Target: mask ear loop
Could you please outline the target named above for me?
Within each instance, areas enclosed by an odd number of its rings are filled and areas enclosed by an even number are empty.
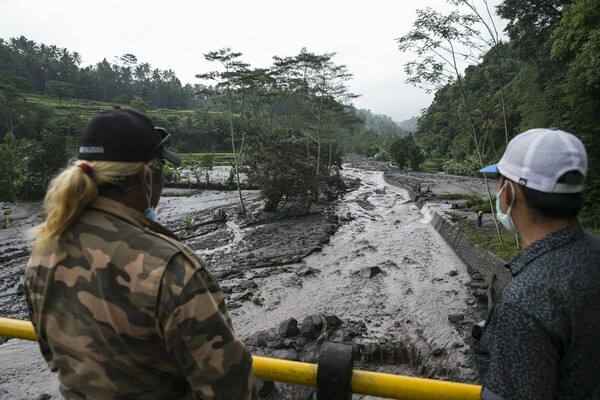
[[[502,187],[496,196],[496,197],[500,197],[500,196],[506,187],[507,184],[511,184],[510,185],[511,198],[509,207],[508,205],[508,210],[506,210],[506,214],[510,216],[510,211],[515,203],[515,197],[516,199],[515,193],[515,189],[513,185],[512,186],[512,182],[507,179],[504,180],[504,185],[502,185]]]
[[[505,180],[505,185],[504,183],[503,187],[499,193],[499,195],[501,194],[504,189],[505,189],[507,184],[510,184],[511,188],[511,196],[512,198],[509,206],[507,210],[506,215],[510,216],[510,213],[514,204],[516,197],[515,191],[514,190],[514,186],[513,186],[511,181],[509,180]]]
[[[148,208],[152,208],[151,205],[152,187],[152,180],[151,172],[149,173],[145,173],[145,175],[149,177],[149,192],[145,192],[148,204]]]
[[[151,182],[153,181],[152,177],[152,173],[147,170],[149,169],[145,169],[143,175],[144,173],[144,181],[148,175],[149,179],[149,192],[144,191],[147,201],[147,208],[145,212],[145,216],[153,220],[156,218],[156,215],[151,204],[152,188],[153,183]],[[144,187],[146,187],[146,184],[144,184]]]

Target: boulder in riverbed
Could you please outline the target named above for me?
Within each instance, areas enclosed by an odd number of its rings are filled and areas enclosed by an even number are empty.
[[[376,266],[372,266],[374,267],[367,267],[363,268],[359,271],[359,275],[365,278],[369,278],[369,279],[383,272],[380,267]]]
[[[296,335],[298,330],[297,324],[298,326],[298,324],[297,320],[293,318],[289,318],[281,323],[279,327],[279,335],[284,338],[290,337]]]

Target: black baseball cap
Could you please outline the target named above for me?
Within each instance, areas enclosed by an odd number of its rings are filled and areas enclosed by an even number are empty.
[[[175,154],[167,149],[170,142],[170,134],[163,128],[155,127],[152,121],[145,115],[137,111],[129,109],[112,109],[98,114],[91,119],[85,127],[81,136],[77,159],[130,162],[145,162],[159,158],[165,159],[175,165],[181,165],[181,159]]]

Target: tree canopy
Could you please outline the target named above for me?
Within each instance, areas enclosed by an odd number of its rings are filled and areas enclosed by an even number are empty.
[[[585,193],[586,203],[581,219],[589,226],[598,227],[600,208],[596,200],[600,192],[600,68],[600,24],[600,0],[505,0],[497,6],[498,15],[508,20],[506,31],[510,41],[491,43],[478,39],[476,34],[469,35],[467,43],[461,36],[442,36],[446,43],[445,50],[455,46],[485,48],[486,42],[490,46],[462,72],[458,69],[452,79],[437,81],[434,100],[429,108],[421,115],[415,135],[415,141],[429,157],[445,160],[449,172],[458,172],[475,174],[479,166],[472,132],[476,132],[482,161],[486,163],[497,162],[510,138],[528,129],[538,127],[558,127],[579,137],[586,145],[589,161],[589,171]],[[458,7],[447,16],[430,10],[428,14],[422,12],[416,22],[420,28],[425,15],[436,15],[436,21],[452,21],[457,28],[466,29],[462,21],[470,21],[469,29],[481,31],[481,22],[473,17],[473,7],[465,7],[466,1],[451,0]],[[406,65],[412,80],[428,78],[430,73],[414,61]],[[414,45],[421,39],[412,30],[400,44],[406,48]],[[439,73],[446,70],[429,60],[429,66]],[[457,50],[454,54],[464,60],[470,59]],[[441,32],[439,23],[433,31]]]

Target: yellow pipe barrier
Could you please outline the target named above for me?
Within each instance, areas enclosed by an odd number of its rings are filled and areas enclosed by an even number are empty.
[[[368,395],[379,397],[404,400],[475,400],[479,399],[481,387],[477,385],[443,381],[359,370],[353,370],[351,381],[351,387],[352,393]],[[292,361],[257,356],[253,356],[253,368],[255,376],[260,379],[315,387],[317,383],[317,364]],[[31,322],[0,317],[0,336],[30,340],[37,340]]]
[[[405,376],[358,370],[354,370],[351,379],[351,389],[353,393],[369,395],[386,398],[408,400],[437,400],[441,399],[448,400],[479,400],[482,386],[476,385]]]
[[[317,364],[313,364],[258,356],[252,356],[252,364],[255,376],[259,379],[316,387],[317,379]]]
[[[36,340],[36,336],[31,322],[22,320],[12,319],[0,317],[0,336],[10,337],[13,338],[17,338],[34,341]]]

